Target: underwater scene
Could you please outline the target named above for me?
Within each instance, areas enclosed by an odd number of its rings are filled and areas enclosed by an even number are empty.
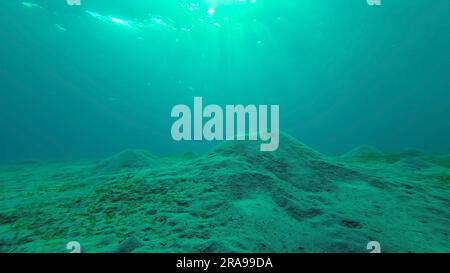
[[[0,0],[0,253],[27,253],[130,253],[368,253],[372,251],[387,253],[450,253],[450,1],[446,0],[19,0]]]

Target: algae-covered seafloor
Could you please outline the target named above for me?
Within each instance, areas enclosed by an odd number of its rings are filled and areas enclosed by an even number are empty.
[[[259,144],[247,142],[228,142],[203,155],[186,155],[160,158],[145,151],[126,151],[105,160],[48,163],[42,162],[26,162],[1,167],[0,178],[1,201],[0,206],[0,252],[68,252],[65,245],[70,241],[79,241],[83,252],[368,252],[366,246],[369,241],[379,241],[383,252],[449,252],[450,202],[450,156],[434,156],[411,150],[394,154],[387,154],[370,147],[361,147],[339,157],[328,157],[309,148],[289,136],[282,135],[279,150],[272,153],[259,152]]]

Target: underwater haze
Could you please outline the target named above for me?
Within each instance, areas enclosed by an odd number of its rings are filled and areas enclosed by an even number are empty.
[[[66,243],[78,241],[84,252],[368,252],[366,246],[369,241],[379,241],[383,252],[450,252],[450,0],[382,0],[382,6],[372,6],[363,0],[80,0],[80,5],[69,5],[66,0],[0,0],[0,252],[67,252]],[[205,105],[280,105],[280,145],[275,152],[261,152],[256,141],[175,141],[171,135],[171,109],[180,103],[193,107],[194,97],[202,97]]]
[[[320,0],[301,0],[217,1],[149,0],[113,1],[85,0],[78,6],[70,6],[63,0],[25,2],[10,0],[2,0],[0,4],[1,41],[0,45],[1,123],[1,160],[60,159],[110,155],[128,148],[145,148],[162,155],[183,151],[207,150],[212,147],[206,143],[175,143],[170,136],[170,110],[175,103],[192,104],[193,96],[203,96],[205,104],[279,104],[281,129],[320,151],[329,154],[340,154],[365,143],[391,152],[413,147],[431,152],[450,152],[450,146],[450,82],[449,78],[450,68],[450,3],[446,0],[408,0],[384,1],[381,7],[368,6],[365,0],[338,1]],[[212,16],[208,12],[210,6],[216,11]]]

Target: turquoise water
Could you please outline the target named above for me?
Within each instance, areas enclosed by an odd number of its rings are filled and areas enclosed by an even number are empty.
[[[382,6],[369,6],[365,0],[334,1],[330,0],[81,0],[81,6],[70,6],[63,0],[0,0],[0,197],[0,252],[67,252],[66,243],[78,241],[84,252],[367,252],[368,241],[379,241],[383,252],[449,252],[450,132],[450,0],[382,0]],[[193,106],[194,97],[202,97],[205,104],[279,105],[281,138],[278,151],[264,153],[252,142],[173,141],[171,134],[171,108],[179,103]]]
[[[216,145],[208,143],[175,143],[170,136],[170,109],[176,104],[193,104],[193,96],[203,96],[205,104],[280,104],[280,128],[320,151],[329,154],[340,154],[365,143],[391,152],[412,147],[434,152],[450,152],[450,94],[449,89],[450,49],[450,4],[447,0],[423,1],[385,1],[381,7],[368,6],[364,0],[340,1],[290,1],[260,0],[255,3],[248,1],[106,1],[84,0],[81,6],[68,6],[65,1],[4,1],[0,3],[1,42],[0,47],[1,116],[1,160],[43,159],[61,159],[108,155],[130,148],[145,148],[161,155],[184,151],[205,151]],[[208,8],[214,8],[215,14],[208,15]]]

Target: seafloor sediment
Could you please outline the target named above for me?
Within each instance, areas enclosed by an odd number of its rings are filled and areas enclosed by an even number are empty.
[[[252,142],[231,142],[222,144],[208,154],[159,157],[145,151],[126,151],[107,159],[70,162],[28,162],[0,167],[0,252],[68,252],[65,245],[70,241],[79,241],[83,252],[368,252],[365,247],[369,241],[380,241],[382,252],[450,252],[450,156],[426,154],[415,150],[388,154],[369,147],[361,147],[339,157],[329,157],[312,150],[289,136],[282,135],[279,150],[271,153],[259,152],[259,144]]]

